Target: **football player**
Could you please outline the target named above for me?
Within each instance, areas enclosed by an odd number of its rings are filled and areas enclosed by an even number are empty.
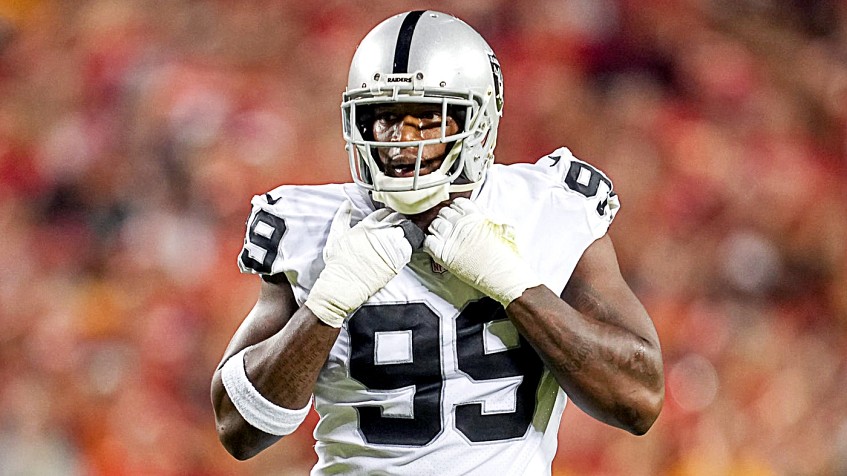
[[[313,404],[320,418],[314,431],[318,461],[312,474],[548,474],[556,451],[559,422],[568,398],[594,418],[640,436],[650,428],[662,408],[664,389],[659,339],[649,316],[622,277],[607,230],[620,206],[609,177],[561,147],[533,164],[494,165],[494,151],[503,104],[502,76],[494,52],[476,31],[452,15],[431,11],[414,11],[388,18],[366,35],[354,55],[342,104],[343,133],[354,183],[311,186],[283,186],[253,198],[244,245],[238,260],[241,271],[262,276],[258,300],[232,339],[212,380],[212,394],[219,436],[226,449],[238,459],[250,458],[300,426]]]

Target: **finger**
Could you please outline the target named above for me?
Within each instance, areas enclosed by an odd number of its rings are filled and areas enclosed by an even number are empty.
[[[439,259],[441,252],[443,248],[443,240],[438,237],[434,235],[427,235],[424,240],[423,245],[423,250],[427,253],[434,258]]]
[[[404,222],[409,221],[407,217],[397,212],[391,212],[379,221],[390,226],[400,226]]]
[[[416,225],[404,215],[397,212],[393,212],[387,216],[381,223],[389,225],[393,228],[396,228],[402,230],[402,235],[411,247],[413,251],[419,249],[422,245],[425,233]]]
[[[348,200],[343,202],[336,212],[331,223],[329,233],[327,239],[327,243],[332,243],[340,236],[350,228],[350,221],[352,214],[352,203]]]
[[[464,215],[471,213],[479,212],[478,206],[473,202],[467,198],[463,197],[458,197],[451,202],[450,208]]]
[[[380,222],[384,220],[395,212],[387,208],[382,208],[373,212],[366,217],[363,221],[372,224]]]
[[[378,247],[378,254],[386,260],[396,272],[408,262],[413,250],[411,244],[404,237],[404,232],[402,228],[398,226],[396,227],[388,227],[380,231],[384,239],[374,239],[370,241],[376,250]],[[379,235],[373,234],[372,237],[376,238]]]
[[[453,224],[448,220],[441,217],[436,217],[430,224],[428,228],[429,233],[442,237],[449,236],[453,228]]]
[[[420,232],[420,239],[417,247],[410,241],[408,236],[402,226],[393,227],[392,231],[396,230],[396,233],[399,235],[395,241],[396,245],[393,256],[392,262],[393,262],[395,271],[399,271],[404,266],[408,263],[414,250],[422,246],[423,238],[424,236],[422,231],[409,221],[410,224]]]
[[[439,210],[438,216],[445,219],[449,221],[454,221],[462,214],[456,210],[450,207],[444,207]]]

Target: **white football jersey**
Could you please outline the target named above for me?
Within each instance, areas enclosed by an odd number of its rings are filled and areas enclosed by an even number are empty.
[[[567,397],[529,344],[519,334],[499,304],[452,276],[422,251],[413,252],[411,263],[347,319],[315,386],[315,406],[321,418],[315,430],[319,460],[312,474],[390,475],[463,474],[548,474],[557,446],[557,431]],[[595,168],[575,158],[568,149],[561,148],[532,164],[494,165],[472,198],[494,221],[513,225],[522,255],[548,288],[560,295],[585,248],[606,232],[619,206],[609,178]],[[376,209],[364,191],[352,183],[314,186],[284,186],[254,198],[244,248],[238,260],[241,271],[263,274],[285,273],[301,306],[323,267],[322,251],[334,213],[346,199],[354,204],[354,220],[360,220]]]

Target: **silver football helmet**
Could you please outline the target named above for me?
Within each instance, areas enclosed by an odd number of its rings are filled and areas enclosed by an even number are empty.
[[[382,22],[366,35],[354,54],[342,103],[343,132],[354,182],[372,192],[373,198],[404,214],[420,213],[447,199],[450,192],[472,190],[481,184],[487,170],[494,160],[493,152],[503,105],[503,87],[500,66],[490,46],[474,29],[452,15],[433,11],[414,11],[397,15]],[[395,142],[376,142],[370,129],[368,113],[376,106],[387,104],[435,104],[442,108],[440,137],[417,141]],[[389,177],[383,171],[377,157],[378,149],[391,147],[416,147],[418,152],[413,177]],[[446,143],[449,149],[439,169],[428,174],[420,174],[424,145]],[[459,133],[447,135],[447,112],[461,125]]]

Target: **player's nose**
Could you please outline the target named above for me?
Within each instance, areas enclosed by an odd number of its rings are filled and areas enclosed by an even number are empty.
[[[399,120],[394,129],[392,136],[392,141],[412,141],[421,139],[421,129],[422,123],[421,119],[411,115],[405,115]]]

